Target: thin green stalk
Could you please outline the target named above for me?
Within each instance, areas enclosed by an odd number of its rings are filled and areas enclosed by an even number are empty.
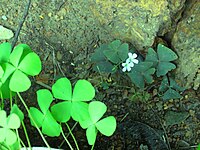
[[[69,131],[69,132],[71,135],[73,139],[76,146],[77,150],[79,150],[79,148],[76,140],[72,132],[71,131],[71,130],[68,124],[66,123],[65,123]]]
[[[27,132],[24,122],[22,120],[22,125],[24,132],[28,145],[30,149],[31,150],[32,150],[32,149],[29,138]]]
[[[43,135],[41,131],[38,127],[35,121],[30,113],[28,108],[26,104],[21,96],[19,92],[17,92],[17,94],[24,106],[27,111],[30,118],[33,122],[41,137],[47,147],[51,150],[51,149],[49,145]]]
[[[79,122],[76,122],[71,129],[72,132],[76,126],[78,123]],[[64,139],[59,146],[59,148],[61,148],[65,141]],[[69,132],[66,136],[67,139],[70,134]]]
[[[1,101],[1,105],[2,103],[1,108],[2,110],[4,107],[4,102],[2,92],[0,90]]]
[[[12,111],[12,92],[10,90],[10,108]]]
[[[14,101],[15,99],[15,104],[17,104],[17,95],[13,95],[15,96]]]
[[[20,141],[22,145],[22,147],[26,149],[27,150],[29,150],[27,148],[21,139],[20,140]]]
[[[16,128],[16,132],[18,143],[20,138],[19,135],[18,130]]]
[[[91,150],[95,149],[94,148],[95,143],[94,143],[91,148]]]
[[[25,145],[21,139],[20,140],[19,134],[17,128],[16,131],[18,142],[19,144],[21,141],[22,146],[25,147]],[[25,149],[27,150],[27,148]]]
[[[63,132],[62,127],[61,128],[61,133],[63,137],[67,143],[71,150],[73,150],[73,149],[70,143],[65,136]]]

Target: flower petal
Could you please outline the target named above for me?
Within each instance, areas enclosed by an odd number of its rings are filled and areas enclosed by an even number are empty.
[[[130,51],[128,54],[128,55],[130,59],[133,55]]]
[[[128,63],[122,63],[122,65],[124,68],[127,64]]]
[[[128,65],[128,66],[133,67],[134,65],[133,61],[132,63],[131,61]]]
[[[127,66],[127,70],[128,72],[131,71],[131,67],[129,66]]]
[[[126,64],[130,63],[131,61],[131,59],[129,58],[126,59]]]
[[[134,62],[136,64],[140,63],[139,62],[137,59],[133,59],[132,62]]]
[[[126,67],[125,67],[121,70],[124,72],[126,72]]]
[[[136,58],[137,56],[137,54],[135,53],[133,53],[132,58]]]

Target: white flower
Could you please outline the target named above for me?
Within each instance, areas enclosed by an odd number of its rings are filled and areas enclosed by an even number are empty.
[[[140,62],[135,58],[137,58],[137,54],[135,53],[133,53],[133,54],[129,52],[128,55],[130,57],[127,58],[125,63],[122,63],[123,68],[122,71],[124,72],[129,71],[127,72],[131,71],[131,68],[134,67],[134,63],[137,64]]]
[[[130,62],[132,62],[136,64],[140,63],[139,62],[136,58],[137,58],[137,54],[135,53],[133,53],[133,54],[129,52],[128,54],[129,58],[128,58]]]
[[[123,68],[122,71],[124,72],[128,71],[128,73],[131,69],[132,66],[133,68],[134,64],[133,63],[128,60],[130,59],[127,59],[125,63],[122,63]]]

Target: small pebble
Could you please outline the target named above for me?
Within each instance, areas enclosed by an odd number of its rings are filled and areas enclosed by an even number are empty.
[[[153,92],[153,96],[156,96],[158,93],[157,89],[154,89]]]
[[[60,16],[60,20],[63,20],[65,18],[62,16]]]
[[[4,40],[12,38],[14,36],[14,32],[13,34],[12,30],[6,28],[0,25],[0,40]]]
[[[59,61],[62,60],[63,55],[62,55],[60,51],[58,51],[57,54],[57,58]]]
[[[5,22],[8,18],[4,15],[3,14],[2,18]]]
[[[52,12],[48,13],[48,17],[52,17],[52,13],[50,13]]]
[[[195,115],[195,111],[193,110],[189,110],[189,114],[194,117]]]

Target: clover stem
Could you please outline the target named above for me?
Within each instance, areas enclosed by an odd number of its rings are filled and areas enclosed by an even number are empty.
[[[20,141],[22,145],[22,147],[26,149],[27,150],[28,150],[26,146],[20,138]]]
[[[17,129],[15,129],[17,137],[17,141],[19,142],[20,140],[19,133]]]
[[[4,107],[4,102],[2,92],[0,90],[1,102],[1,109],[5,108]]]
[[[26,147],[22,140],[20,139],[19,134],[17,128],[16,131],[18,142],[19,144],[21,141],[22,146],[25,147]],[[27,150],[27,148],[25,149]]]
[[[12,111],[12,92],[10,90],[10,108]]]
[[[69,132],[71,135],[73,139],[76,146],[77,150],[79,150],[79,148],[77,142],[77,141],[74,136],[73,133],[72,133],[70,128],[68,124],[66,123],[65,123],[69,131]]]
[[[95,143],[94,143],[91,148],[91,150],[95,149],[94,148]]]
[[[38,131],[40,135],[46,146],[50,149],[51,149],[49,145],[43,135],[41,131],[38,127],[35,121],[30,113],[28,108],[26,104],[21,96],[19,92],[17,92],[17,94],[25,108],[28,113],[28,114],[30,118],[33,122],[33,123]]]
[[[71,129],[72,132],[76,126],[78,123],[79,122],[76,122]],[[59,148],[61,148],[65,141],[64,139],[59,146]],[[66,136],[67,139],[70,134],[69,132]]]
[[[63,132],[62,127],[61,128],[61,133],[63,137],[67,143],[71,150],[73,150],[73,149],[70,143],[65,136]]]
[[[31,150],[32,150],[29,138],[27,132],[24,122],[22,120],[22,125],[24,132],[28,145],[30,149]]]

